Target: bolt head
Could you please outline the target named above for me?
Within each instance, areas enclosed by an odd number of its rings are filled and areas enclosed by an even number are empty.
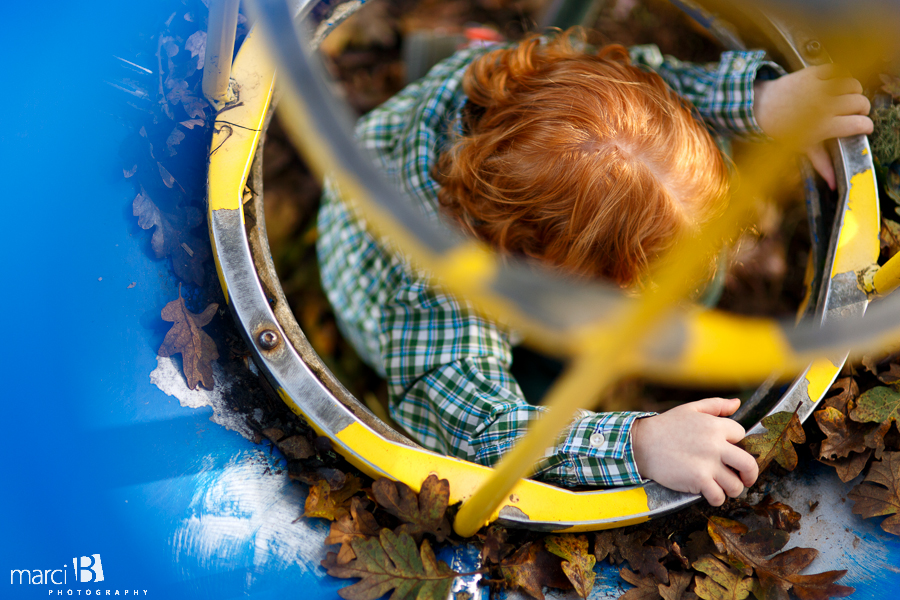
[[[812,57],[818,56],[822,51],[822,44],[817,40],[813,39],[808,41],[805,45],[805,51],[807,56]]]
[[[270,329],[266,329],[259,333],[257,340],[258,345],[264,350],[271,350],[278,346],[280,340],[278,333]]]

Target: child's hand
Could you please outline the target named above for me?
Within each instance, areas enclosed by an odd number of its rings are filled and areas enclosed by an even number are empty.
[[[733,414],[740,405],[740,401],[736,399],[709,398],[679,406],[661,414],[635,421],[632,430],[633,451],[640,474],[676,491],[701,493],[712,506],[720,506],[725,500],[725,496],[736,497],[742,493],[745,486],[753,485],[758,475],[758,467],[755,458],[734,444],[744,437],[744,429],[739,423],[723,417]]]
[[[803,69],[773,80],[759,81],[754,85],[754,97],[753,108],[757,122],[764,132],[772,138],[808,155],[815,169],[825,180],[831,189],[835,189],[835,178],[833,166],[822,142],[827,139],[873,132],[873,122],[869,117],[870,103],[864,95],[862,85],[856,80],[841,73],[835,65],[827,64]]]

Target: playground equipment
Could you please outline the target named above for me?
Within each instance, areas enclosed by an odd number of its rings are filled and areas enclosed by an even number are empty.
[[[327,16],[310,17],[321,8],[313,1],[302,2],[293,14],[281,0],[259,0],[253,5],[259,22],[244,43],[230,73],[235,97],[217,121],[209,168],[209,224],[219,278],[231,309],[259,367],[282,399],[354,465],[370,475],[394,478],[417,490],[430,472],[450,480],[451,502],[463,501],[454,526],[460,535],[470,535],[487,521],[554,531],[577,531],[625,526],[681,509],[700,497],[672,491],[652,482],[640,486],[576,492],[523,478],[539,452],[551,442],[578,407],[572,399],[590,397],[623,373],[649,372],[670,380],[742,383],[768,380],[737,415],[751,434],[763,430],[759,422],[765,415],[788,410],[805,420],[830,387],[847,358],[848,348],[881,344],[900,331],[900,297],[887,298],[866,313],[871,293],[886,293],[897,285],[898,260],[878,269],[880,219],[874,169],[867,140],[863,136],[838,140],[832,150],[839,187],[833,204],[807,185],[815,274],[799,324],[672,308],[687,292],[683,270],[701,248],[688,246],[658,272],[659,293],[635,301],[601,285],[578,286],[519,264],[504,265],[476,245],[434,228],[385,182],[353,145],[346,116],[341,114],[308,52],[309,41],[298,35],[295,19],[317,28],[308,39],[319,40],[363,3],[357,1],[330,3]],[[572,358],[571,366],[548,396],[549,413],[495,470],[424,450],[376,418],[337,381],[313,351],[287,305],[269,255],[263,216],[260,139],[270,116],[276,69],[284,91],[280,108],[292,137],[316,172],[331,174],[343,191],[359,200],[369,221],[442,277],[442,283],[490,313],[502,315],[533,342],[548,352]],[[829,60],[808,30],[776,16],[749,12],[793,69]],[[737,196],[729,213],[703,241],[711,245],[735,228],[753,191],[765,192],[771,183],[763,165],[745,179],[753,183]],[[772,391],[775,376],[801,372],[784,390]]]

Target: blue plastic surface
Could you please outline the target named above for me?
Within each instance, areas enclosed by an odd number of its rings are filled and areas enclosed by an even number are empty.
[[[88,4],[60,3],[6,6],[4,122],[0,138],[6,195],[0,310],[6,332],[0,350],[3,377],[4,421],[0,513],[0,598],[29,598],[110,595],[167,598],[334,598],[346,582],[327,577],[319,566],[327,524],[320,520],[292,522],[300,514],[305,489],[279,473],[278,455],[210,421],[211,408],[187,408],[149,382],[157,366],[156,351],[168,327],[158,319],[161,308],[178,294],[168,261],[155,259],[130,210],[134,189],[122,176],[117,147],[127,132],[116,115],[122,104],[117,92],[103,83],[110,57],[131,46],[130,37],[151,32],[161,18],[159,5],[105,1]],[[808,527],[814,545],[824,551],[814,568],[849,568],[845,582],[858,588],[855,598],[891,598],[900,587],[900,542],[849,513],[849,504],[839,500],[846,491],[827,470],[815,466],[784,483],[785,492],[821,498],[824,520],[834,531]],[[100,554],[104,581],[76,583],[74,559]],[[624,590],[612,569],[603,566],[593,598],[616,597]],[[443,552],[462,571],[475,563],[471,546]]]

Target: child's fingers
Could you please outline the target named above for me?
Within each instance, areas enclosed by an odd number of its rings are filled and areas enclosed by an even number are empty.
[[[724,502],[726,498],[725,494],[720,486],[711,478],[706,481],[701,489],[701,493],[711,506],[721,506]]]
[[[831,103],[831,110],[834,115],[844,116],[851,115],[868,115],[871,109],[871,104],[867,97],[859,93],[836,96]]]
[[[843,77],[839,78],[831,79],[823,83],[826,93],[832,96],[859,94],[863,94],[863,86],[857,79],[850,77]]]
[[[715,479],[716,483],[726,495],[733,498],[738,496],[744,491],[745,487],[743,483],[735,473],[729,469],[724,467],[716,474]]]
[[[732,414],[740,407],[740,401],[737,399],[711,398],[701,400],[690,403],[692,407],[699,412],[715,416],[727,416]]]
[[[744,486],[749,487],[755,483],[759,473],[759,468],[755,458],[747,452],[736,446],[731,445],[722,452],[722,462],[737,472]]]
[[[868,116],[857,114],[832,117],[827,123],[823,129],[823,133],[824,139],[847,137],[855,135],[872,133],[874,129],[873,121]]]
[[[830,156],[825,148],[824,144],[821,142],[807,149],[806,153],[813,167],[825,181],[831,190],[836,189],[836,181],[834,169]]]

